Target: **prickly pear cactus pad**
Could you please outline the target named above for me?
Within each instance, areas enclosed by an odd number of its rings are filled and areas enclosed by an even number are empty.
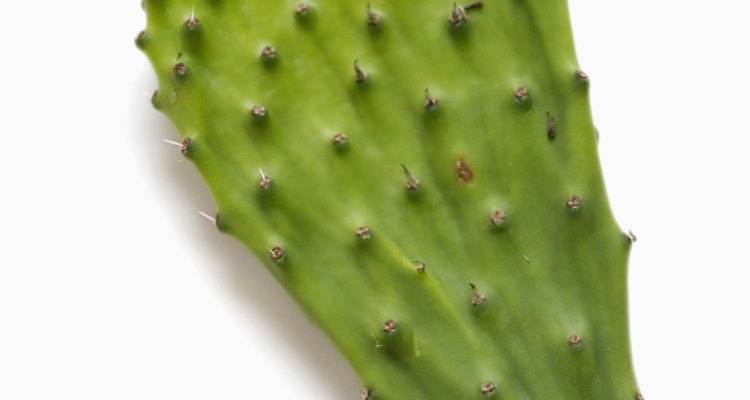
[[[198,167],[216,198],[216,227],[247,245],[348,360],[363,382],[362,398],[382,400],[553,399],[641,399],[632,371],[627,322],[626,279],[627,256],[634,237],[621,231],[611,214],[599,165],[588,95],[589,80],[576,61],[565,0],[495,0],[465,4],[431,0],[319,0],[308,3],[261,0],[144,0],[148,23],[135,42],[151,60],[160,82],[152,104],[171,119],[184,137],[179,150]]]

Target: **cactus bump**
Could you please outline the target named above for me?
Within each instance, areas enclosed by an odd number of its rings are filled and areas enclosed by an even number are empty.
[[[218,212],[214,220],[218,230],[239,239],[260,259],[316,325],[325,332],[362,380],[362,400],[585,399],[632,400],[641,398],[633,373],[627,323],[627,259],[634,236],[619,229],[609,205],[597,155],[597,137],[589,107],[589,79],[576,62],[567,5],[564,0],[497,0],[468,3],[429,0],[315,1],[300,3],[281,0],[143,0],[148,25],[135,42],[151,61],[160,83],[152,104],[171,119],[183,137],[178,150],[198,168],[214,195]]]

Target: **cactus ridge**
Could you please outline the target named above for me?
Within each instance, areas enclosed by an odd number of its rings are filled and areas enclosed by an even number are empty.
[[[159,87],[151,102],[170,118],[183,136],[180,150],[201,172],[214,195],[219,210],[215,225],[246,244],[345,356],[363,381],[362,399],[635,399],[637,391],[630,358],[626,304],[627,258],[633,236],[619,230],[608,203],[596,151],[596,133],[589,113],[588,76],[577,68],[566,1],[507,0],[466,4],[425,0],[336,1],[144,0],[149,24],[135,40],[156,69]]]

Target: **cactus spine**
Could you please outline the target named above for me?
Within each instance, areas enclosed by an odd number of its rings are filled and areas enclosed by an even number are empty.
[[[626,306],[626,268],[631,239],[617,227],[608,204],[596,152],[596,136],[589,111],[588,77],[577,68],[565,0],[509,0],[463,4],[425,0],[290,3],[286,1],[214,0],[144,0],[149,25],[135,40],[153,63],[160,85],[152,103],[170,117],[184,137],[180,151],[198,167],[214,194],[218,208],[217,227],[245,243],[343,353],[362,380],[364,399],[636,399],[638,395],[630,358]]]

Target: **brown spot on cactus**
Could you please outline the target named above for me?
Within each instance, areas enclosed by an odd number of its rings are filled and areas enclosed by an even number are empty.
[[[411,192],[416,191],[421,188],[421,184],[419,180],[415,178],[405,165],[401,164],[401,166],[406,177],[406,181],[405,186],[406,190]]]
[[[489,382],[484,384],[483,384],[481,388],[481,393],[484,395],[488,395],[493,393],[496,391],[497,387],[494,383]]]
[[[426,268],[426,264],[425,263],[421,261],[416,260],[412,262],[414,264],[417,271],[418,272],[425,272]]]
[[[371,400],[372,392],[371,388],[365,387],[361,389],[361,399],[364,400]]]
[[[469,165],[462,156],[456,162],[456,172],[460,180],[464,182],[469,182],[474,178],[473,172]]]
[[[261,52],[261,57],[264,59],[271,59],[275,58],[277,53],[275,48],[269,45],[265,45],[267,46],[264,46]]]
[[[635,396],[635,400],[644,400],[644,398],[640,392],[637,392]]]
[[[362,69],[360,67],[358,63],[358,60],[354,60],[353,66],[355,73],[355,82],[360,84],[366,82],[368,79],[368,74]]]
[[[188,69],[188,68],[185,63],[181,62],[178,62],[173,66],[172,70],[174,75],[178,77],[183,77],[187,75]]]
[[[267,114],[267,110],[264,106],[260,105],[254,105],[251,109],[250,111],[251,115],[257,118],[261,118],[266,116]]]
[[[346,135],[342,133],[338,133],[333,136],[332,141],[335,144],[340,144],[346,141],[347,141],[347,139]]]
[[[186,155],[191,149],[192,139],[189,137],[185,137],[182,141],[180,145],[180,152]]]
[[[364,241],[369,240],[371,237],[371,231],[369,227],[365,226],[359,226],[355,231],[356,236],[360,239]]]
[[[191,15],[189,19],[185,22],[185,26],[188,31],[190,31],[194,30],[198,28],[200,24],[199,20],[193,15]]]
[[[333,136],[331,140],[334,146],[338,149],[343,149],[348,143],[348,137],[343,133],[338,133]]]
[[[573,335],[568,338],[568,344],[572,346],[578,346],[581,344],[582,340],[581,336],[575,335]]]
[[[383,331],[388,334],[392,334],[396,332],[398,326],[396,321],[392,319],[387,321],[386,321],[383,326]]]
[[[342,133],[338,133],[332,137],[331,141],[336,151],[340,153],[343,153],[348,150],[349,146],[349,140],[346,135]]]
[[[471,286],[472,292],[472,299],[471,301],[473,306],[479,306],[486,302],[486,295],[483,294],[479,292],[479,291],[475,285],[471,283],[469,283],[470,288]]]
[[[631,231],[633,230],[629,230],[627,234],[626,233],[627,238],[632,242],[630,243],[635,243],[637,240],[637,236]]]
[[[462,24],[467,19],[467,15],[464,7],[460,6],[454,2],[452,11],[450,16],[449,21],[451,25],[458,26]]]
[[[482,1],[476,1],[464,6],[460,6],[454,2],[452,11],[449,20],[450,24],[454,26],[458,26],[465,22],[468,18],[467,11],[472,9],[481,8],[483,4]]]
[[[438,99],[430,95],[429,90],[425,88],[424,101],[424,107],[427,109],[433,109],[437,107],[439,103]]]
[[[265,174],[262,169],[259,170],[260,176],[260,181],[259,179],[258,185],[262,190],[266,190],[270,189],[273,185],[273,179]]]
[[[587,82],[589,81],[589,77],[585,72],[581,70],[576,70],[578,71],[575,71],[574,75],[576,79],[583,82]]]
[[[528,89],[522,86],[518,86],[513,92],[514,103],[520,104],[526,101],[527,101],[529,94]]]
[[[547,114],[547,134],[550,138],[554,138],[556,134],[556,128],[555,121],[551,113],[547,111],[546,116]]]
[[[373,10],[370,3],[368,3],[367,6],[367,17],[368,25],[372,26],[376,26],[380,24],[382,18],[380,14]]]
[[[567,207],[571,209],[572,210],[576,210],[580,207],[581,203],[581,198],[577,195],[573,195],[568,198],[568,199],[566,203]]]
[[[299,15],[301,15],[307,13],[310,9],[310,5],[306,3],[299,3],[295,8],[295,13]]]
[[[282,262],[285,256],[285,252],[283,248],[279,246],[276,246],[270,249],[269,250],[269,255],[271,259],[275,262]]]
[[[496,209],[496,210],[491,211],[489,220],[492,226],[496,227],[500,227],[501,226],[505,223],[506,217],[505,213],[503,211]]]

